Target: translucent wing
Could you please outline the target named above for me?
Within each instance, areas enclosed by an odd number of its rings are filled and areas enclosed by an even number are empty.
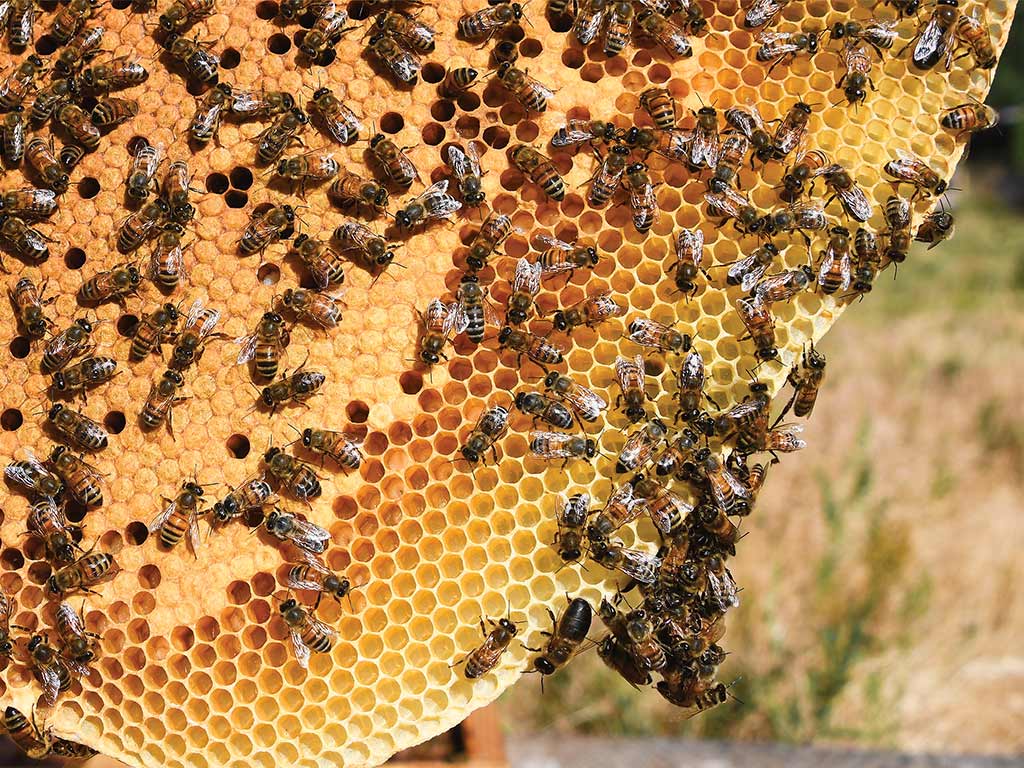
[[[662,339],[669,328],[663,324],[646,318],[639,318],[629,324],[629,338],[633,341],[644,346],[660,347]],[[632,364],[633,361],[620,357],[616,362],[616,369],[627,364]],[[642,361],[640,367],[642,368]]]
[[[471,176],[479,176],[480,172],[477,152],[473,144],[469,144],[470,149],[469,154],[463,152],[461,148],[455,145],[451,145],[448,149],[447,160],[455,175],[460,178]]]
[[[565,251],[569,251],[573,250],[574,246],[564,241],[555,238],[544,233],[540,233],[535,236],[535,241],[541,243],[549,248],[554,248]]]
[[[61,602],[58,606],[55,613],[56,623],[59,625],[63,623],[67,625],[67,633],[62,635],[66,640],[72,637],[84,634],[85,628],[79,613],[67,602]]]
[[[618,550],[620,558],[617,568],[640,583],[649,584],[656,580],[661,561],[657,556],[643,551],[624,548]]]
[[[941,26],[934,17],[928,21],[922,34],[915,47],[912,57],[914,61],[920,61],[929,59],[937,52],[944,39],[945,35]]]
[[[541,431],[530,431],[529,436],[529,442],[535,454],[545,458],[571,458],[573,454],[567,451],[564,446],[574,437],[570,434]],[[533,447],[537,443],[537,449]]]
[[[310,650],[303,640],[301,634],[293,629],[290,633],[291,638],[297,662],[303,669],[307,669],[310,656]]]
[[[188,529],[188,535],[189,541],[193,554],[197,556],[198,550],[200,543],[198,519],[199,515],[194,509],[189,516]]]
[[[513,292],[525,291],[534,296],[540,289],[541,266],[539,263],[535,264],[531,263],[526,257],[521,257],[516,264],[516,268],[513,280]]]
[[[704,234],[702,230],[698,229],[694,230],[682,229],[677,236],[676,247],[677,258],[681,260],[691,260],[695,265],[699,267],[702,261],[704,245]]]
[[[321,552],[325,550],[330,538],[330,533],[316,524],[296,518],[292,519],[292,530],[290,536],[295,543],[304,548],[308,548],[314,551]]]
[[[451,196],[447,194],[449,183],[448,179],[444,179],[435,183],[421,194],[417,200],[424,205],[429,217],[438,218],[445,217],[461,209],[462,203]]]
[[[9,479],[17,482],[29,489],[33,488],[34,484],[34,477],[25,467],[12,464],[5,467],[4,474]],[[47,470],[43,466],[30,451],[26,451],[27,457],[23,463],[27,464],[37,473],[44,474],[48,474]]]
[[[148,529],[151,534],[159,531],[164,524],[175,511],[177,506],[177,500],[172,500],[151,522]]]
[[[55,705],[60,691],[60,678],[55,667],[51,665],[42,665],[35,667],[39,682],[42,689],[42,699],[47,706],[51,707]]]
[[[769,432],[767,441],[766,450],[786,453],[795,451],[806,447],[806,441],[798,437],[803,432],[803,426],[798,424],[790,424],[781,426]]]
[[[551,140],[551,145],[557,147],[563,147],[583,143],[590,140],[594,137],[593,133],[587,131],[570,129],[568,126],[555,133]]]
[[[681,382],[699,383],[698,386],[702,386],[705,375],[705,364],[703,358],[697,350],[693,349],[685,357],[679,374],[679,378]]]
[[[872,212],[871,205],[862,189],[855,184],[850,187],[838,191],[838,195],[843,206],[850,217],[860,222],[866,222],[871,218]]]
[[[406,51],[404,51],[395,56],[386,59],[387,64],[398,79],[404,82],[409,83],[416,79],[420,68],[419,60],[412,54]]]
[[[608,405],[602,398],[586,387],[576,384],[571,390],[565,393],[565,399],[579,414],[582,419],[589,421],[595,421],[602,410],[607,409]]]

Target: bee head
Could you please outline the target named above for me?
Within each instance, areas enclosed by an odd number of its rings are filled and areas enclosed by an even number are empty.
[[[274,404],[274,397],[273,392],[271,387],[265,387],[261,392],[261,402],[268,407],[272,407]]]
[[[501,78],[511,69],[513,65],[512,62],[504,61],[499,64],[496,71],[498,77]]]
[[[53,405],[48,412],[48,418],[53,421],[64,409],[62,405],[58,403]]]
[[[549,675],[554,673],[556,669],[552,663],[545,657],[541,656],[534,660],[534,668],[543,675]]]
[[[265,453],[263,458],[266,463],[272,462],[275,457],[281,454],[281,449],[277,447],[270,447]],[[277,513],[272,511],[270,517],[274,517]]]

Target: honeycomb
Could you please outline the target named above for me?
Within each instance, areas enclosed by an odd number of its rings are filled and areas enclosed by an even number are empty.
[[[342,322],[329,332],[295,327],[283,366],[327,372],[321,395],[273,415],[253,408],[255,394],[235,344],[213,340],[185,383],[185,400],[174,409],[174,433],[140,430],[136,416],[165,364],[155,356],[128,364],[129,336],[139,317],[168,300],[149,283],[125,303],[96,306],[98,352],[119,359],[118,378],[91,391],[82,411],[111,432],[110,447],[90,459],[103,474],[104,506],[68,513],[85,527],[84,542],[116,557],[120,574],[82,599],[86,629],[100,635],[99,658],[44,717],[53,732],[136,766],[370,766],[453,725],[519,679],[533,656],[515,641],[493,672],[471,682],[453,664],[481,642],[479,619],[512,616],[524,644],[535,646],[570,594],[596,603],[623,583],[622,577],[588,562],[564,567],[552,546],[558,493],[590,492],[598,505],[621,479],[613,469],[627,419],[614,407],[588,428],[603,454],[561,467],[528,454],[529,419],[515,413],[494,461],[469,470],[456,451],[485,407],[509,404],[509,391],[541,388],[542,370],[497,347],[495,327],[479,347],[457,336],[447,361],[428,370],[415,363],[420,312],[433,297],[451,297],[458,288],[462,255],[483,215],[464,209],[450,225],[435,223],[404,238],[397,261],[383,277],[348,268]],[[811,102],[810,143],[850,169],[876,206],[869,226],[882,231],[881,204],[893,191],[881,168],[897,149],[913,151],[949,179],[964,146],[938,125],[941,110],[986,94],[991,73],[970,68],[970,58],[921,75],[889,51],[872,73],[875,88],[860,106],[837,104],[838,46],[772,69],[756,60],[757,39],[740,25],[743,10],[732,0],[703,5],[712,33],[692,39],[693,57],[673,60],[659,47],[628,45],[622,55],[605,58],[598,44],[583,48],[533,2],[519,31],[520,66],[555,92],[546,113],[528,113],[493,79],[445,99],[437,91],[448,70],[471,65],[486,72],[488,50],[454,36],[458,18],[483,3],[439,0],[420,11],[439,33],[416,86],[399,86],[365,50],[360,31],[344,36],[331,63],[310,67],[295,56],[302,25],[280,22],[275,2],[242,0],[197,23],[193,33],[221,55],[221,80],[240,87],[289,91],[305,102],[320,84],[329,84],[362,119],[405,148],[421,175],[411,192],[445,176],[440,150],[450,142],[477,142],[489,205],[522,230],[596,245],[602,257],[595,270],[545,284],[536,302],[544,314],[603,290],[628,307],[626,317],[552,338],[566,351],[560,370],[614,402],[614,360],[641,350],[624,336],[629,320],[645,316],[686,330],[708,363],[708,393],[722,409],[743,399],[757,361],[733,307],[741,293],[713,268],[693,298],[680,296],[667,274],[676,228],[701,228],[707,241],[706,268],[735,261],[751,244],[706,215],[702,178],[653,154],[648,160],[662,213],[645,236],[632,229],[628,206],[590,207],[585,190],[595,164],[588,152],[551,151],[546,142],[568,118],[607,118],[623,128],[646,121],[637,96],[652,84],[667,88],[684,109],[758,105],[766,121],[782,117],[796,100]],[[139,101],[139,115],[109,132],[78,166],[57,215],[39,226],[53,241],[49,260],[37,265],[6,259],[15,275],[48,281],[51,317],[62,329],[86,312],[73,298],[84,279],[125,260],[114,248],[131,148],[142,138],[167,145],[169,158],[189,161],[198,214],[186,237],[189,278],[172,298],[187,307],[198,297],[223,313],[218,329],[231,338],[248,334],[278,294],[300,285],[304,271],[280,242],[261,257],[240,257],[236,244],[253,211],[270,203],[300,205],[298,230],[326,240],[345,215],[313,184],[303,200],[254,165],[255,139],[267,123],[224,121],[217,140],[194,152],[184,141],[197,94],[151,35],[157,12],[137,16],[125,0],[96,9],[108,56],[137,55],[151,72],[146,84],[114,94]],[[324,562],[359,587],[345,601],[324,600],[316,614],[340,634],[333,650],[299,667],[278,610],[288,566],[276,543],[242,524],[203,534],[197,552],[161,550],[146,525],[192,474],[216,497],[256,472],[265,447],[294,441],[293,425],[360,429],[364,462],[357,473],[318,469],[324,494],[310,505],[283,503],[331,532]],[[42,415],[49,380],[39,372],[40,349],[21,337],[10,312],[0,320],[9,355],[0,372],[3,460],[48,454],[52,438]],[[0,585],[17,604],[11,621],[30,630],[52,627],[54,606],[44,589],[52,570],[38,541],[23,538],[29,501],[9,486],[2,491]],[[783,365],[763,364],[756,373],[776,393],[804,344],[821,338],[848,303],[808,291],[774,308]],[[793,1],[783,7],[775,28],[791,31],[874,14],[871,3]],[[550,154],[569,191],[557,205],[511,166],[506,149],[532,143]],[[31,712],[40,693],[24,655],[16,653],[0,674],[0,703]],[[494,304],[504,304],[517,258],[531,253],[528,236],[515,235],[482,275]],[[762,211],[775,206],[784,163],[740,170],[740,186]],[[329,149],[343,165],[372,176],[366,128],[359,142],[341,148],[313,129],[302,134],[309,149]],[[663,417],[674,414],[672,373],[661,355],[647,355],[647,389]],[[1005,43],[1015,3],[995,0],[984,6],[996,50]],[[780,258],[789,269],[806,263],[806,250],[795,236]],[[620,531],[626,546],[657,540],[643,524]],[[8,172],[0,184],[5,191],[26,185],[19,172]],[[37,19],[37,38],[54,14],[47,6]],[[913,24],[904,21],[894,51],[910,38]],[[352,18],[365,19],[367,9],[352,3]]]

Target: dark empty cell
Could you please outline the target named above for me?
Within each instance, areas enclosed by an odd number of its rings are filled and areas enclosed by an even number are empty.
[[[229,181],[227,176],[221,173],[216,172],[208,175],[206,181],[206,188],[209,193],[214,194],[223,194],[229,189]]]
[[[349,9],[349,15],[351,19],[358,21],[367,19],[376,8],[374,3],[364,1],[351,3]]]
[[[436,84],[441,82],[447,73],[444,66],[435,62],[429,62],[422,67],[421,75],[425,82]]]
[[[247,190],[252,186],[254,178],[250,169],[240,166],[231,170],[229,177],[230,181],[232,187],[239,190]]]
[[[16,570],[22,567],[25,563],[25,559],[23,555],[18,549],[10,548],[4,550],[0,556],[0,563],[9,570]]]
[[[530,38],[523,40],[519,47],[519,50],[522,56],[532,58],[538,56],[543,49],[542,43],[538,39]]]
[[[356,423],[363,423],[367,420],[369,412],[369,407],[363,401],[353,400],[346,407],[346,411],[349,421]]]
[[[249,439],[245,436],[240,434],[233,434],[228,439],[226,444],[229,452],[235,459],[244,459],[249,453],[251,448]]]
[[[435,123],[430,123],[423,127],[422,133],[423,139],[428,145],[435,146],[439,144],[444,140],[446,133],[445,129],[442,125]]]
[[[380,121],[380,128],[384,133],[395,134],[399,132],[404,126],[404,118],[399,113],[393,112],[388,112],[381,116]]]
[[[81,523],[90,509],[72,498],[68,498],[64,509],[67,520],[73,523]]]
[[[64,262],[67,268],[73,270],[80,269],[84,264],[86,260],[86,254],[84,250],[72,247],[67,250],[64,257]]]
[[[580,51],[576,49],[570,48],[562,52],[562,63],[567,67],[575,69],[581,68],[585,60],[584,54]]]
[[[288,52],[292,46],[292,42],[286,34],[277,33],[270,36],[267,43],[267,47],[270,52],[278,55],[282,55]]]
[[[567,13],[550,19],[550,26],[553,31],[559,33],[567,33],[572,27],[573,23],[573,19],[571,15]]]
[[[604,74],[604,70],[599,64],[592,63],[582,67],[580,74],[581,79],[587,82],[595,83],[601,80]]]
[[[523,174],[514,169],[509,169],[502,173],[500,180],[501,186],[508,191],[513,191],[519,189],[525,180]]]
[[[193,96],[200,96],[204,94],[210,86],[214,85],[216,83],[206,83],[196,80],[190,80],[187,85],[186,89],[189,94]]]
[[[124,413],[119,411],[112,411],[107,413],[103,420],[104,427],[112,434],[120,434],[124,429],[126,425],[126,417]]]
[[[413,371],[407,371],[400,375],[400,385],[404,393],[409,394],[416,394],[422,389],[423,383],[423,377],[419,372]]]
[[[83,177],[78,184],[78,191],[80,196],[84,199],[90,199],[96,197],[99,193],[101,188],[98,180],[92,177]]]
[[[270,20],[277,16],[279,8],[278,3],[274,2],[271,0],[264,0],[256,5],[256,13],[257,17],[263,20]]]
[[[434,119],[441,122],[449,120],[455,115],[456,108],[453,102],[446,100],[439,100],[432,105],[431,110],[431,114]]]
[[[134,545],[138,546],[144,543],[148,538],[149,534],[148,527],[143,523],[139,521],[129,523],[125,530],[125,537],[128,542]]]
[[[248,202],[248,196],[246,192],[235,190],[229,190],[225,195],[225,200],[228,207],[238,209],[245,207]]]
[[[5,431],[16,431],[23,423],[24,419],[20,410],[13,408],[5,409],[0,416],[0,426]]]
[[[124,10],[128,8],[131,4],[133,0],[111,0],[111,7],[117,10]]]
[[[483,138],[485,143],[489,146],[495,149],[503,149],[508,145],[510,138],[510,134],[508,130],[502,127],[491,125],[483,131]]]
[[[119,335],[126,338],[134,336],[137,327],[139,323],[139,319],[136,315],[130,314],[126,314],[119,317],[116,323],[116,328]]]
[[[312,11],[301,14],[298,18],[299,25],[305,30],[311,29],[315,25],[318,18],[318,14]]]
[[[471,91],[467,91],[457,96],[458,108],[465,112],[471,112],[479,108],[481,101],[480,96]]]
[[[464,115],[457,120],[456,125],[456,131],[459,136],[469,139],[474,138],[478,135],[480,124],[478,119],[472,116]]]
[[[9,345],[10,352],[13,357],[21,360],[29,355],[31,347],[29,338],[22,336],[17,336],[12,339]]]
[[[227,48],[221,53],[220,66],[224,69],[234,69],[240,64],[241,54],[237,49],[231,48]]]
[[[260,283],[266,285],[275,285],[280,279],[280,268],[274,264],[270,263],[265,263],[258,268],[257,277]]]
[[[58,42],[49,35],[42,35],[36,42],[35,47],[36,53],[42,56],[48,56],[54,52],[59,46]]]
[[[149,145],[148,141],[145,137],[139,136],[133,136],[126,144],[129,154],[133,156],[137,154],[139,150]]]

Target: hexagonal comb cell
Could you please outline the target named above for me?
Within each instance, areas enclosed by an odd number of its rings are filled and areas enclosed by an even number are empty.
[[[80,399],[55,391],[39,367],[45,346],[7,312],[0,317],[8,358],[0,370],[0,451],[7,463],[48,456],[58,435],[45,413],[47,391],[105,431],[109,446],[85,457],[97,474],[103,504],[68,493],[66,513],[76,547],[116,559],[116,576],[70,598],[96,648],[90,671],[40,713],[53,732],[138,766],[370,765],[442,731],[501,694],[534,660],[518,641],[475,681],[458,664],[504,616],[526,646],[538,646],[569,595],[597,605],[627,583],[619,571],[560,559],[556,546],[559,495],[590,494],[595,510],[626,484],[638,493],[657,491],[615,468],[631,425],[617,404],[616,359],[636,359],[648,395],[639,405],[675,427],[678,356],[644,350],[628,337],[631,322],[642,317],[685,332],[706,363],[708,400],[722,411],[750,397],[751,370],[775,393],[805,346],[824,335],[851,297],[808,290],[773,307],[780,362],[760,360],[736,309],[748,291],[726,279],[730,268],[769,241],[709,215],[704,197],[712,170],[695,171],[641,145],[627,157],[646,162],[659,212],[643,232],[622,190],[603,203],[590,178],[632,127],[651,129],[645,92],[657,87],[676,103],[682,142],[712,106],[725,140],[724,110],[757,106],[770,133],[801,101],[812,106],[803,151],[819,150],[850,171],[872,206],[868,227],[885,230],[881,209],[893,189],[883,167],[899,150],[917,154],[948,179],[963,147],[938,121],[940,111],[987,92],[988,75],[968,58],[921,74],[895,53],[914,32],[911,19],[897,25],[899,39],[871,66],[865,101],[849,107],[838,81],[849,48],[821,37],[821,52],[772,65],[736,3],[699,3],[710,33],[689,36],[692,56],[671,57],[652,26],[609,57],[604,33],[581,46],[571,18],[545,16],[542,2],[526,5],[530,24],[508,26],[482,47],[462,15],[503,6],[440,0],[416,17],[436,30],[413,84],[388,41],[357,30],[409,22],[353,1],[338,43],[317,52],[315,4],[245,0],[212,8],[169,38],[148,4],[119,0],[94,8],[89,22],[107,29],[92,68],[122,56],[149,69],[147,80],[107,94],[102,86],[81,95],[94,114],[108,95],[137,102],[137,115],[101,131],[94,151],[74,152],[72,138],[95,134],[70,120],[33,129],[71,170],[59,214],[31,224],[49,239],[46,259],[6,259],[14,274],[44,285],[54,332],[88,320],[97,355],[117,359],[118,374]],[[305,529],[325,568],[349,580],[347,594],[323,597],[314,613],[334,638],[301,667],[286,621],[313,615],[315,594],[288,589],[290,570],[306,562],[301,553],[270,535],[258,510],[222,522],[213,504],[259,476],[275,450],[308,462],[321,493],[281,493],[281,510]],[[158,176],[183,160],[194,218],[184,221],[180,242],[187,276],[174,288],[147,281],[120,302],[82,300],[82,282],[127,262],[146,272],[155,244],[121,253],[117,232],[167,190],[166,185],[127,185],[128,169],[153,147],[159,150]],[[568,256],[550,241],[579,245],[580,268],[541,280],[532,317],[508,333],[485,321],[480,344],[456,333],[432,367],[421,364],[422,314],[436,297],[445,307],[463,295],[472,244],[489,212],[507,216],[511,234],[476,272],[485,307],[502,308],[529,280],[529,264]],[[9,485],[0,518],[0,584],[12,605],[12,621],[58,640],[48,549],[35,535],[20,546],[31,502]],[[134,355],[139,332],[166,303],[179,313],[220,312],[202,356],[185,368],[169,428],[146,429],[142,406],[174,362],[172,336],[157,351]],[[534,456],[531,419],[511,406],[516,393],[545,392],[546,369],[612,405],[587,422],[572,415],[563,432],[586,433],[564,466]],[[325,374],[316,394],[284,407],[260,405],[267,382],[238,362],[241,339],[276,309],[291,329],[279,369]],[[454,146],[480,159],[485,206],[457,211],[451,221],[402,228],[395,212],[416,213],[413,198],[440,181],[461,199],[446,163]],[[328,288],[341,312],[330,325],[295,317],[288,305],[299,292],[324,287],[297,244],[312,239],[340,250],[343,275]],[[784,5],[771,29],[789,33],[872,17],[871,5],[795,0]],[[737,166],[738,187],[760,215],[775,209],[796,150],[786,159]],[[190,480],[203,490],[194,552],[188,533],[173,547],[152,522],[171,501],[185,509],[182,484]],[[213,136],[189,136],[194,110],[217,104],[219,85],[202,79],[205,53],[188,41],[210,41],[221,62],[217,82],[235,89]],[[563,310],[605,291],[626,313],[545,338]],[[0,703],[30,713],[41,692],[24,660],[15,657],[0,674]],[[385,269],[346,250],[332,232],[352,221],[385,239],[394,261]],[[281,116],[250,113],[274,108],[300,124],[281,154],[314,171],[301,181],[280,177],[276,154],[261,150]],[[510,407],[509,430],[471,467],[462,451],[482,414]],[[701,232],[705,246],[692,291],[680,282],[675,239],[682,228]],[[345,430],[361,460],[320,462],[306,429]],[[570,119],[610,121],[611,139],[555,148],[548,142]],[[778,235],[771,273],[804,267],[809,250],[799,231]],[[644,515],[615,532],[624,545],[653,555],[663,538]],[[375,180],[383,203],[356,205],[337,191],[348,173]],[[997,51],[1005,43],[1014,3],[989,3],[987,22]],[[287,220],[262,247],[238,248],[252,219]],[[510,71],[526,75],[552,91],[544,111],[520,91]],[[553,197],[550,181],[522,147],[548,155],[565,188]],[[45,173],[10,171],[4,190],[43,183]],[[411,182],[391,158],[392,145],[412,162]],[[36,36],[50,29],[55,10],[38,13]],[[637,23],[653,24],[645,3],[636,2]],[[835,222],[845,215],[837,200],[826,209]],[[328,87],[351,114],[323,98]],[[4,69],[25,58],[3,52]],[[815,231],[812,251],[826,247]]]

